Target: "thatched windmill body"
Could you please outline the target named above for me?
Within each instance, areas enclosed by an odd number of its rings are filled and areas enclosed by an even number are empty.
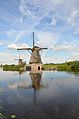
[[[35,71],[43,69],[42,68],[42,62],[40,54],[40,51],[43,50],[48,49],[46,48],[41,48],[37,46],[35,46],[34,39],[34,31],[33,34],[33,47],[31,48],[19,48],[16,50],[25,50],[29,51],[31,55],[30,59],[29,64],[30,65],[26,66],[26,70]]]

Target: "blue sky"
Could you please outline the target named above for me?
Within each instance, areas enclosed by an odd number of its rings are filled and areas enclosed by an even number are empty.
[[[48,63],[50,62],[57,63],[74,60],[78,60],[79,58],[79,0],[0,0],[0,65],[1,63],[3,64],[10,63],[8,64],[14,63],[18,63],[13,59],[18,58],[19,53],[23,59],[26,60],[27,64],[29,61],[30,55],[27,51],[23,51],[17,52],[16,48],[19,47],[31,47],[32,45],[32,33],[34,30],[35,34],[35,44],[41,47],[46,47],[49,49],[41,52],[42,59],[44,63]]]

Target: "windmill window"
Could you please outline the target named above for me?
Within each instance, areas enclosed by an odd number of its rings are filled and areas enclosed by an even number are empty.
[[[31,71],[31,66],[27,66],[26,69],[27,71]]]
[[[40,66],[38,66],[38,70],[40,70]]]

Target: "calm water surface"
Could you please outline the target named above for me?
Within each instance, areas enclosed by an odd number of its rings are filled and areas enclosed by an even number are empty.
[[[16,115],[15,119],[79,119],[79,75],[77,74],[64,72],[50,71],[46,71],[38,73],[33,73],[25,72],[21,74],[22,73],[16,72],[8,72],[0,70],[0,91],[1,95],[0,96],[0,100],[2,100],[2,103],[3,109],[0,110],[7,118],[7,119],[11,119],[12,118],[11,115]]]

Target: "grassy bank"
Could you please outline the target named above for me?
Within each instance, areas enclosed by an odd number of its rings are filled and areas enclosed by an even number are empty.
[[[70,71],[79,72],[79,61],[72,61],[70,62],[69,62],[58,64],[51,63],[47,64],[43,64],[43,69],[46,70],[52,70],[63,71],[67,71],[72,72]],[[3,68],[4,71],[23,71],[24,69],[24,65],[16,65],[12,64],[14,65],[4,65]]]
[[[16,65],[12,64],[14,65],[4,65],[3,68],[4,71],[19,71],[24,70],[24,65]]]
[[[57,70],[57,64],[50,63],[48,64],[43,64],[43,69],[46,70]]]
[[[45,70],[52,70],[65,71],[76,71],[74,72],[78,71],[79,73],[79,61],[70,61],[72,62],[68,62],[59,64],[51,64],[53,63],[49,64],[51,63],[47,64],[44,64],[43,67]]]

